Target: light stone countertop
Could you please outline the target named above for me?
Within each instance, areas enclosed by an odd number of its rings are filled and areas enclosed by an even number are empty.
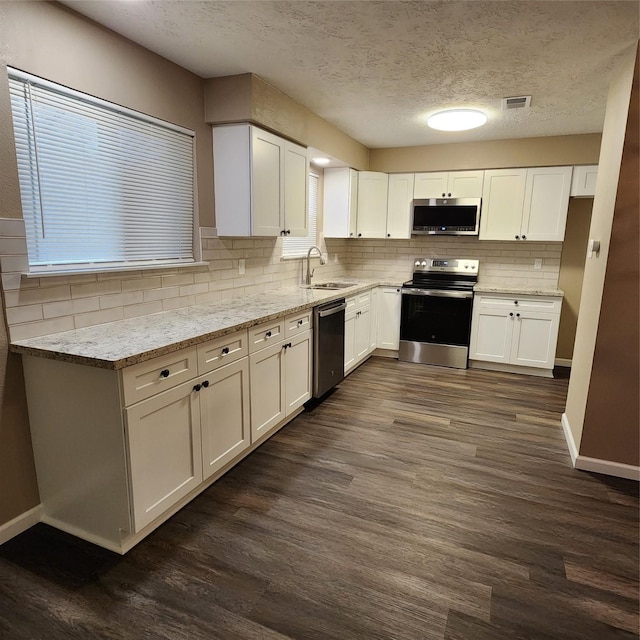
[[[539,287],[528,285],[510,285],[488,284],[479,284],[474,285],[474,293],[496,293],[545,296],[554,297],[564,297],[564,291],[557,288],[551,288]]]
[[[289,287],[251,295],[244,295],[212,303],[192,306],[170,311],[12,342],[11,351],[22,354],[31,355],[108,369],[119,369],[286,315],[311,308],[319,304],[358,293],[379,285],[398,286],[398,283],[349,279],[348,282],[358,282],[353,286],[338,290],[322,290],[299,287]]]

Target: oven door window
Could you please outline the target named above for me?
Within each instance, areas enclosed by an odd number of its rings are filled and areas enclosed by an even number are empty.
[[[472,302],[472,298],[439,297],[433,296],[403,294],[402,299],[400,340],[438,344],[468,346],[470,337]]]

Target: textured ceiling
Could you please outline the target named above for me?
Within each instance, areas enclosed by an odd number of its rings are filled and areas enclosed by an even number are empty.
[[[253,72],[370,148],[601,132],[608,85],[621,53],[639,37],[638,1],[486,0],[404,1],[277,1],[67,0],[64,4],[203,77],[213,77]],[[487,126],[469,132],[445,133],[429,130],[424,124],[426,114],[452,106],[478,107],[489,113]],[[500,112],[501,97],[532,94],[531,108]]]

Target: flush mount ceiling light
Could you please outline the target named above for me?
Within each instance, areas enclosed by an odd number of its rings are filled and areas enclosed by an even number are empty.
[[[320,166],[324,166],[328,165],[331,161],[331,159],[326,157],[313,157],[311,161],[312,163],[317,165]]]
[[[429,117],[427,121],[428,126],[434,129],[444,131],[463,131],[479,127],[483,125],[487,122],[487,115],[478,110],[472,109],[450,109],[438,112]]]

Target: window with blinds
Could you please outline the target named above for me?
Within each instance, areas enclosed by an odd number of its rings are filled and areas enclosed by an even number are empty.
[[[9,79],[23,213],[25,221],[30,272],[97,270],[194,261],[194,133],[167,123],[46,81],[10,68]]]
[[[319,176],[310,172],[308,189],[309,195],[308,205],[309,211],[308,235],[301,237],[283,237],[282,257],[287,258],[306,257],[309,248],[318,244],[317,231],[318,204]]]

